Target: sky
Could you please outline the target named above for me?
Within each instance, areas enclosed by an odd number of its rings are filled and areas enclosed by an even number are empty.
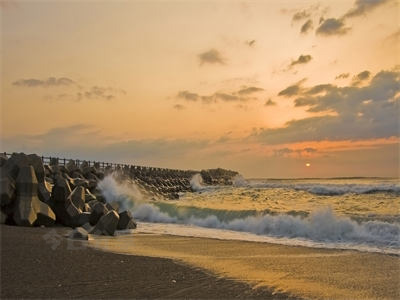
[[[20,1],[0,0],[1,32],[1,101],[0,150],[160,167],[200,170],[219,167],[236,170],[246,177],[292,178],[296,177],[399,176],[400,30],[400,0],[340,0],[312,1],[300,0],[229,1],[225,0],[191,1],[164,0],[152,1]]]

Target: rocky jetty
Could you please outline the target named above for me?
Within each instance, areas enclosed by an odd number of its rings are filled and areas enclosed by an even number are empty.
[[[27,155],[20,153],[13,153],[8,159],[6,155],[0,156],[0,191],[1,223],[23,226],[51,226],[57,223],[62,225],[71,227],[76,229],[70,235],[75,238],[87,239],[89,234],[113,235],[118,226],[119,230],[136,228],[136,224],[130,212],[116,210],[110,205],[106,203],[104,198],[96,187],[98,182],[105,176],[103,171],[93,166],[91,168],[86,162],[77,167],[74,161],[70,161],[65,166],[59,165],[55,159],[48,165],[44,165],[41,158],[35,154]],[[122,220],[120,223],[120,215]]]
[[[98,163],[75,160],[62,160],[55,158],[47,158],[48,163],[44,164],[42,158],[35,154],[13,153],[9,157],[3,152],[0,156],[0,191],[1,223],[13,224],[23,226],[50,226],[58,224],[74,228],[71,237],[83,239],[87,239],[88,234],[113,235],[116,230],[135,229],[136,223],[129,211],[120,211],[116,203],[107,203],[97,186],[98,182],[108,175],[112,173],[121,181],[127,180],[135,183],[146,196],[168,199],[179,199],[179,193],[192,191],[190,180],[196,174],[200,174],[205,184],[212,185],[230,185],[237,172],[221,169],[213,169],[200,171],[167,169],[147,167]]]

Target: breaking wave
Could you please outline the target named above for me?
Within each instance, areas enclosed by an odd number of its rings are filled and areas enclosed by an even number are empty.
[[[179,207],[172,203],[160,202],[149,202],[145,200],[133,183],[118,183],[112,176],[108,176],[98,185],[108,202],[117,201],[122,208],[131,210],[135,218],[140,221],[156,223],[168,223],[192,225],[208,228],[223,229],[260,235],[271,237],[308,240],[313,242],[328,243],[334,243],[339,246],[348,243],[366,246],[388,248],[400,251],[400,224],[377,221],[358,222],[346,217],[336,216],[331,208],[324,208],[313,212],[307,216],[298,216],[286,214],[271,214],[267,212],[259,212],[252,210],[242,211],[217,210],[192,207]]]
[[[193,191],[200,191],[205,189],[205,186],[203,184],[203,180],[201,175],[200,174],[196,174],[191,178],[190,183],[190,185]]]
[[[376,185],[362,184],[322,184],[314,183],[294,184],[282,183],[264,182],[262,183],[251,183],[250,186],[254,188],[284,188],[291,189],[299,191],[300,190],[308,192],[317,195],[323,195],[328,196],[341,195],[350,193],[357,194],[382,193],[393,193],[400,196],[400,184],[380,184]]]

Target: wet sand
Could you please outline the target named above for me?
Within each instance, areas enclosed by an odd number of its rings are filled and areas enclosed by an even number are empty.
[[[321,299],[400,299],[400,258],[396,256],[347,250],[320,249],[295,246],[288,246],[264,243],[183,237],[167,235],[149,234],[138,233],[114,238],[97,238],[89,242],[90,246],[109,251],[128,254],[170,258],[211,272],[219,276],[240,280],[256,287],[264,286],[273,287],[275,291],[288,293],[299,297]]]
[[[121,298],[142,298],[228,299],[237,298],[260,299],[277,299],[288,298],[283,294],[272,294],[271,290],[265,289],[253,289],[245,283],[225,278],[219,278],[207,272],[170,259],[118,254],[96,250],[88,247],[88,241],[75,241],[63,237],[70,229],[63,228],[28,228],[12,226],[0,225],[1,243],[1,270],[0,295],[1,299],[10,298]],[[115,237],[109,241],[116,241]]]

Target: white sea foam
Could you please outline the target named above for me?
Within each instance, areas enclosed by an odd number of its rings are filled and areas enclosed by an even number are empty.
[[[203,184],[203,180],[201,175],[200,174],[196,174],[191,178],[190,183],[190,185],[193,191],[200,191],[204,189],[206,187]]]
[[[238,187],[245,187],[249,186],[249,184],[247,180],[245,180],[243,176],[239,174],[237,175],[233,178],[233,186]]]
[[[378,184],[374,185],[364,184],[330,184],[308,183],[301,183],[303,184],[296,183],[292,184],[288,183],[262,182],[257,182],[249,185],[254,188],[285,188],[289,189],[306,191],[313,194],[330,196],[347,194],[350,193],[357,194],[380,193],[378,192],[400,194],[400,184]]]
[[[231,213],[224,210],[219,211],[207,209],[195,208],[187,209],[168,203],[147,202],[140,193],[134,184],[118,183],[112,176],[108,176],[98,185],[108,202],[117,201],[121,206],[131,210],[135,218],[140,221],[156,223],[168,223],[186,225],[193,225],[206,228],[210,228],[250,233],[263,236],[288,240],[297,240],[301,239],[315,243],[343,245],[354,244],[364,249],[372,248],[400,250],[400,224],[379,221],[357,222],[345,217],[336,216],[329,207],[315,211],[305,218],[286,214],[273,215],[267,214],[230,218],[223,217]]]
[[[219,186],[210,186],[204,185],[203,179],[200,173],[193,175],[190,181],[190,185],[192,189],[192,191],[199,192],[211,191],[219,188]]]

